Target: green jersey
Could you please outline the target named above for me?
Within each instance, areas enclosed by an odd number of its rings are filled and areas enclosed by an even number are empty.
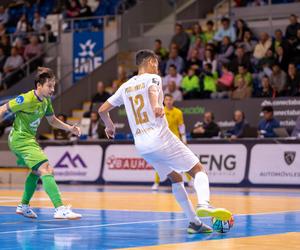
[[[44,116],[50,116],[54,114],[52,104],[50,98],[45,98],[44,97],[42,101],[36,94],[34,90],[32,90],[13,99],[8,102],[8,108],[16,115],[15,120],[13,124],[13,128],[11,134],[12,135],[20,135],[24,136],[35,137],[37,129],[41,121]]]

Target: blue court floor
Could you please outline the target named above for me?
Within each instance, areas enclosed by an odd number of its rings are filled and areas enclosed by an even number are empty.
[[[186,230],[187,222],[184,218],[182,213],[127,211],[97,210],[76,209],[83,214],[83,219],[75,221],[70,221],[64,220],[60,221],[52,219],[53,213],[53,209],[35,209],[39,216],[36,220],[28,219],[15,214],[15,207],[0,207],[0,249],[73,249],[109,249],[135,247],[173,243],[179,243],[208,240],[245,237],[263,235],[277,234],[291,232],[300,232],[300,211],[282,213],[250,215],[235,215],[235,227],[227,234],[221,234],[217,233],[197,235],[187,235]],[[209,219],[204,219],[205,222],[210,223]]]

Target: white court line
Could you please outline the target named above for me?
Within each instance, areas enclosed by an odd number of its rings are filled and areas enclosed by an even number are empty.
[[[187,220],[186,218],[182,218],[182,219],[159,220],[144,221],[117,223],[106,224],[85,226],[69,227],[54,228],[46,229],[42,229],[24,230],[10,231],[4,232],[0,232],[0,235],[4,234],[17,233],[31,232],[44,231],[66,230],[71,229],[90,228],[96,228],[113,226],[128,225],[141,224],[154,223],[165,222],[178,221],[182,221]],[[233,216],[259,215],[274,214],[284,213],[289,211],[285,211],[285,212],[264,213],[250,214],[237,214]],[[300,212],[300,210],[295,210],[297,211],[290,211],[291,212]],[[208,217],[204,217],[202,218],[206,218]],[[51,221],[53,220],[48,220]]]
[[[91,228],[96,228],[114,226],[127,225],[140,224],[155,223],[162,222],[179,221],[188,220],[184,218],[185,219],[180,219],[162,220],[142,221],[122,223],[100,224],[102,225],[93,225],[87,226],[89,225],[84,226],[70,227],[52,228],[46,229],[42,229],[24,230],[10,231],[4,232],[0,232],[0,234],[20,233],[32,232],[43,231],[47,231],[66,230],[72,229]]]

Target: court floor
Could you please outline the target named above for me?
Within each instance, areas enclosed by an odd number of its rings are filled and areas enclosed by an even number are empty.
[[[184,217],[171,193],[169,188],[163,188],[158,192],[149,191],[149,187],[139,186],[96,186],[60,185],[64,200],[66,204],[70,203],[76,211],[82,213],[83,218],[77,221],[59,220],[54,220],[50,201],[43,191],[37,191],[31,203],[38,215],[38,219],[32,220],[15,214],[15,208],[22,194],[22,186],[0,186],[0,249],[150,249],[211,249],[233,250],[248,249],[300,249],[300,190],[278,189],[260,189],[212,188],[212,205],[229,208],[235,215],[235,225],[229,233],[225,234],[214,233],[210,234],[188,235],[186,229],[188,222]],[[196,199],[195,194],[190,189],[190,195],[195,205]],[[204,222],[210,224],[210,219],[205,217]]]

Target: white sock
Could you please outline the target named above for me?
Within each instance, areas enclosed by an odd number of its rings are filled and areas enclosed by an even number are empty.
[[[194,184],[194,188],[196,191],[196,192],[198,199],[198,205],[209,205],[210,197],[209,182],[207,174],[204,172],[200,171],[195,175]]]
[[[188,195],[185,189],[183,181],[178,183],[173,183],[172,186],[172,191],[178,203],[181,207],[185,214],[188,218],[190,222],[193,222],[198,224],[201,223],[200,219],[196,216],[195,211],[191,202],[188,197]]]

